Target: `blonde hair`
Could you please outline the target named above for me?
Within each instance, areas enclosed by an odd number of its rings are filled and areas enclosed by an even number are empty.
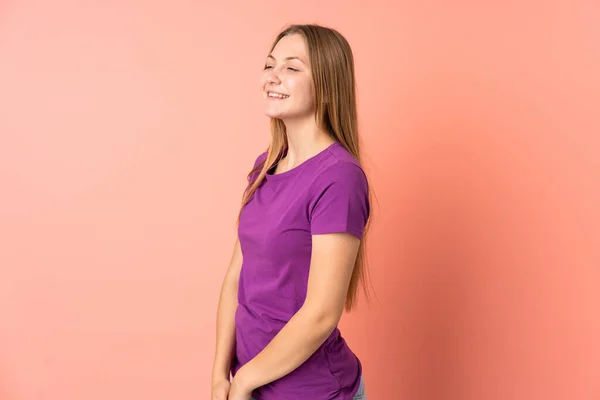
[[[316,25],[291,25],[277,36],[272,45],[271,52],[281,39],[287,35],[300,34],[306,41],[315,91],[315,115],[318,126],[324,129],[361,163],[357,116],[354,61],[350,46],[346,39],[336,30]],[[255,167],[248,175],[250,181],[244,193],[241,208],[243,208],[261,184],[267,173],[286,153],[288,147],[285,124],[280,118],[270,118],[271,140],[265,160]],[[369,293],[367,285],[368,276],[365,238],[371,218],[369,218],[359,249],[352,275],[345,303],[346,312],[352,310],[357,302],[357,290],[360,282],[368,301]]]

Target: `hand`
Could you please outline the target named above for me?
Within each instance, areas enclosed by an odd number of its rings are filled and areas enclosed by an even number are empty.
[[[228,399],[226,400],[250,400],[252,392],[252,388],[244,388],[239,377],[235,377],[232,381]]]
[[[228,400],[231,385],[228,380],[221,380],[212,385],[212,389],[211,400]]]

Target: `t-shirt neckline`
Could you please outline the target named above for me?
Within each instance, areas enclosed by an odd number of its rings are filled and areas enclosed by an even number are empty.
[[[270,173],[273,168],[267,171],[265,178],[272,181],[277,180],[285,179],[295,175],[304,168],[317,160],[324,155],[331,149],[336,146],[341,145],[340,142],[336,141],[319,152],[313,156],[304,161],[300,164],[289,170],[281,173],[275,174]]]

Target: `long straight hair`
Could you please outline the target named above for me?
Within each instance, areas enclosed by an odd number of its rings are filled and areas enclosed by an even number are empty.
[[[360,151],[357,116],[354,59],[349,43],[340,33],[333,29],[317,25],[291,25],[277,36],[272,45],[270,52],[285,35],[300,34],[306,41],[315,91],[315,117],[318,126],[325,130],[349,152],[360,163]],[[248,173],[249,183],[244,193],[242,203],[243,208],[263,181],[268,171],[287,153],[288,145],[285,124],[281,119],[271,118],[270,124],[271,132],[271,141],[265,160]],[[360,283],[368,301],[369,297],[366,249],[366,236],[371,219],[369,218],[360,244],[345,303],[345,309],[350,312],[357,303],[357,290]],[[371,198],[371,190],[368,197]]]

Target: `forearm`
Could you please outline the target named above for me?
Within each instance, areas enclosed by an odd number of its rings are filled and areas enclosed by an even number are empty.
[[[235,346],[235,314],[238,306],[237,299],[237,282],[225,280],[222,286],[219,301],[217,317],[216,348],[212,374],[213,383],[223,379],[229,379],[230,375],[230,370],[234,354]]]
[[[253,389],[267,384],[288,374],[297,368],[313,354],[323,343],[331,333],[337,324],[339,318],[306,309],[300,309],[264,349],[241,369],[236,377],[244,387]]]

